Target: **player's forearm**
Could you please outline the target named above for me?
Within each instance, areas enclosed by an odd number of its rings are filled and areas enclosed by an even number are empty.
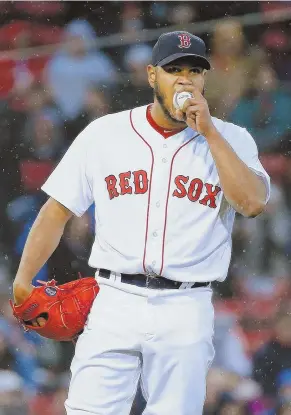
[[[208,143],[217,168],[224,194],[229,203],[234,207],[234,209],[245,216],[254,217],[263,211],[265,205],[266,195],[266,187],[263,181],[263,179],[254,172],[239,158],[231,147],[218,131],[215,128],[206,138]]]
[[[22,256],[17,274],[14,283],[14,287],[18,285],[25,285],[30,284],[32,280],[41,268],[47,261],[58,246],[66,224],[71,215],[69,211],[51,198],[42,208],[33,225],[27,239]]]

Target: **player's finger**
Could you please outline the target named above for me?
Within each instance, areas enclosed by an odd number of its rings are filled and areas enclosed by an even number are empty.
[[[46,323],[46,319],[42,317],[38,317],[38,318],[32,320],[26,323],[33,325],[31,326],[35,327],[43,327]]]
[[[190,106],[194,106],[199,104],[199,102],[194,98],[190,98],[186,99],[186,100],[183,105],[183,106],[182,110],[185,114],[187,110]]]
[[[195,119],[191,118],[192,119],[187,118],[189,119],[186,119],[186,121],[189,127],[190,126],[193,130],[198,131],[197,129],[197,125],[196,124]]]
[[[175,115],[177,119],[181,121],[185,121],[185,114],[181,109],[177,109]]]
[[[46,323],[46,319],[42,317],[39,317],[35,320],[37,320],[37,323],[39,327],[43,327]]]
[[[200,110],[200,106],[198,105],[190,105],[192,106],[188,106],[185,112],[186,113],[186,117],[189,118],[196,118],[196,112]]]

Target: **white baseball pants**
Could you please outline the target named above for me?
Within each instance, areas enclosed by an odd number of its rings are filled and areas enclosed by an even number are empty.
[[[140,377],[147,405],[143,415],[202,415],[206,389],[206,374],[214,356],[214,351],[212,342],[214,317],[212,302],[212,289],[207,287],[186,289],[156,290],[138,287],[116,281],[98,277],[100,291],[94,302],[83,334],[79,337],[71,367],[72,376],[66,405],[67,415],[129,415]]]

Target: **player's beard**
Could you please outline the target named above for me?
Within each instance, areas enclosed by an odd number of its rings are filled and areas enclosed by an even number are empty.
[[[168,120],[175,123],[176,124],[183,126],[185,125],[185,122],[183,121],[178,120],[175,118],[174,117],[167,108],[165,104],[165,98],[162,92],[161,92],[157,81],[155,81],[154,86],[154,94],[157,100],[160,105],[165,116]]]
[[[154,86],[154,94],[162,109],[166,118],[170,121],[182,126],[186,125],[184,121],[181,121],[173,117],[169,110],[167,108],[165,104],[165,98],[160,89],[157,81],[155,81]],[[205,90],[203,87],[202,95],[204,96],[205,92]]]

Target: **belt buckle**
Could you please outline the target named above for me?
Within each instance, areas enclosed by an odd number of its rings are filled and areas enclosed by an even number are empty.
[[[157,275],[154,271],[148,271],[148,273],[147,271],[145,275],[146,277],[146,288],[149,288],[149,284],[152,279],[158,277],[158,273]]]

